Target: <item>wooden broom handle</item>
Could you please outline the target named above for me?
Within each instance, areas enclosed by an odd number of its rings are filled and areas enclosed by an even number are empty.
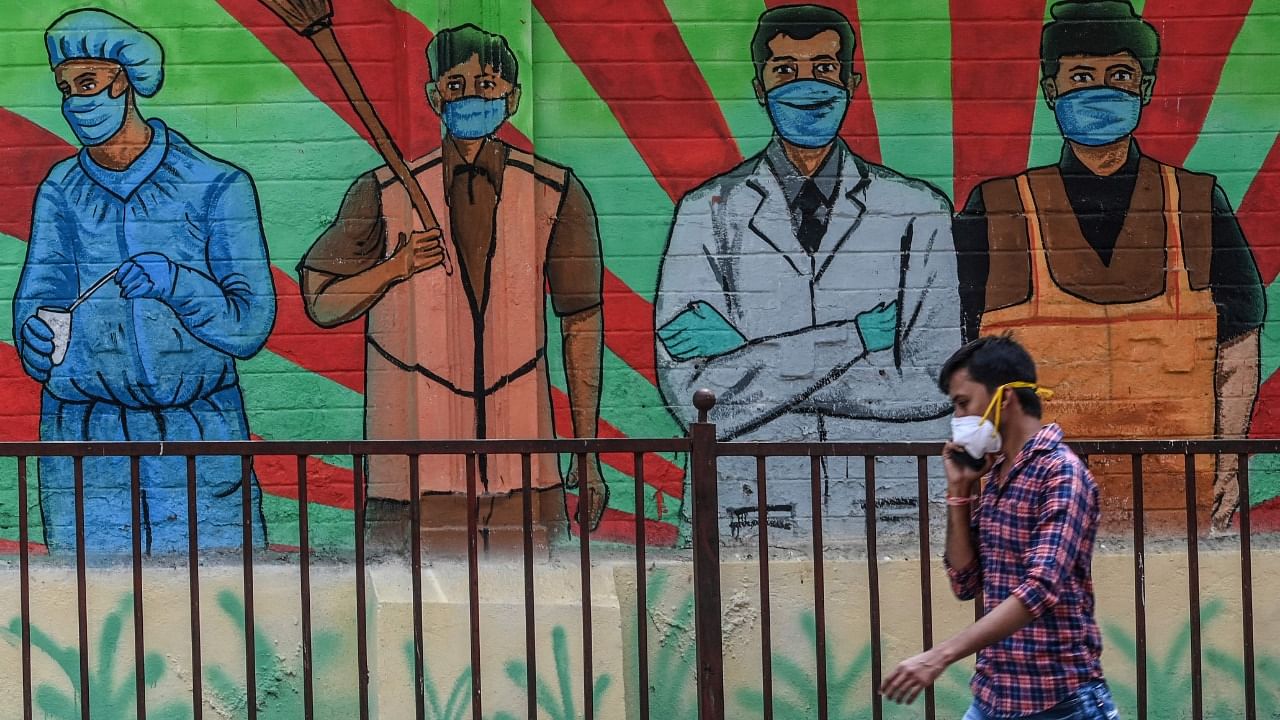
[[[364,92],[341,48],[331,26],[325,26],[308,36],[327,63],[355,111],[370,134],[377,150],[401,184],[406,188],[412,205],[422,222],[424,230],[438,229],[440,225],[424,193],[408,167],[401,153]],[[441,241],[445,271],[452,275],[452,265],[447,247],[447,241]]]

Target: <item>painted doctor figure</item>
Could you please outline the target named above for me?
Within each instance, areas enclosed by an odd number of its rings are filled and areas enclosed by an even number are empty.
[[[949,202],[934,187],[859,158],[837,135],[861,76],[852,67],[856,36],[848,20],[835,10],[813,4],[774,8],[761,15],[752,43],[755,95],[771,119],[775,135],[763,151],[686,195],[679,204],[661,270],[656,302],[657,358],[661,390],[683,424],[692,422],[690,397],[700,387],[714,390],[719,400],[711,418],[726,439],[874,441],[945,438],[947,402],[932,382],[943,362],[962,343]],[[827,460],[824,498],[830,518],[861,516],[863,461]],[[916,473],[915,464],[890,461],[876,465],[882,507],[912,511]],[[743,485],[755,477],[755,468],[722,460],[722,488],[727,503],[756,504]],[[788,494],[807,502],[810,471],[807,460],[770,462],[770,480],[805,483]]]
[[[155,38],[114,15],[94,9],[63,14],[46,32],[47,49],[65,118],[84,149],[54,166],[37,191],[29,246],[14,303],[14,334],[25,371],[42,384],[41,441],[185,441],[250,439],[235,363],[260,351],[274,323],[275,299],[254,186],[246,172],[202,152],[158,119],[143,119],[137,99],[155,96],[163,82],[163,51]],[[156,554],[188,551],[186,460],[182,458],[141,458],[140,488],[142,549]],[[85,543],[89,553],[128,553],[132,547],[130,462],[125,458],[85,458]],[[241,547],[242,467],[238,457],[202,457],[197,460],[199,541],[202,549]],[[75,549],[74,473],[71,458],[46,458],[39,461],[40,498],[47,544],[55,552]],[[250,472],[255,541],[265,541],[257,482]]]

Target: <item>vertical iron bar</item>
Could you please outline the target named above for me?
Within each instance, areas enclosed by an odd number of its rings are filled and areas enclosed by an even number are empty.
[[[311,604],[309,522],[307,459],[304,454],[297,457],[300,564],[300,590],[303,663],[304,705],[304,717],[309,718],[314,717],[314,682]]]
[[[870,623],[871,643],[873,719],[883,720],[883,699],[879,690],[882,679],[882,647],[878,566],[877,527],[877,511],[875,487],[875,457],[869,455],[864,458],[865,472],[865,489],[868,568],[868,589],[870,605]]]
[[[1138,720],[1147,720],[1147,634],[1145,588],[1145,500],[1143,472],[1143,454],[1132,454],[1132,475],[1134,515],[1134,566],[1135,582],[1134,587],[1135,631],[1137,662],[1137,692]]]
[[[918,531],[920,547],[920,571],[923,650],[927,651],[933,647],[933,629],[930,560],[930,523],[927,457],[917,457],[918,479]],[[936,720],[936,700],[934,687],[930,685],[925,691],[925,710],[926,720]]]
[[[22,671],[23,715],[24,720],[33,720],[32,700],[30,590],[29,521],[27,474],[27,458],[18,456],[19,551],[20,561],[20,598]]]
[[[82,720],[90,720],[90,682],[89,678],[87,596],[85,531],[85,497],[83,457],[73,457],[76,548],[76,564],[78,611],[79,664],[80,700]]]
[[[758,528],[761,642],[762,682],[764,712],[762,720],[773,720],[774,708],[772,674],[770,572],[769,563],[767,480],[767,458],[759,455],[756,459]]]
[[[478,555],[479,509],[477,466],[477,458],[475,454],[466,454],[467,487],[467,543],[470,658],[472,673],[472,712],[473,720],[483,720],[481,670]]]
[[[811,482],[812,541],[813,551],[815,627],[816,631],[816,671],[818,711],[818,720],[828,720],[829,714],[827,650],[825,600],[825,579],[823,553],[824,549],[822,515],[822,458],[818,456],[810,456]]]
[[[1249,456],[1241,453],[1237,458],[1240,517],[1242,603],[1243,648],[1245,672],[1246,720],[1257,720],[1255,651],[1254,642],[1254,620],[1252,579]]]
[[[521,455],[522,499],[522,519],[524,542],[525,638],[526,672],[526,697],[528,717],[537,718],[537,706],[536,689],[537,685],[536,648],[536,627],[535,608],[536,590],[534,584],[534,540],[532,489],[532,460],[530,455],[526,453]]]
[[[197,483],[196,460],[194,456],[186,456],[187,481],[188,519],[190,618],[191,632],[193,720],[202,720],[203,714],[200,603],[199,566],[199,546],[197,504]]]
[[[132,539],[132,562],[135,680],[135,701],[138,720],[146,720],[146,706],[145,691],[146,683],[144,629],[142,560],[143,533],[141,508],[140,458],[132,455],[130,462],[131,523]]]
[[[251,457],[242,455],[241,460],[242,469],[241,476],[243,567],[243,577],[246,662],[246,707],[248,720],[255,720],[257,716],[256,652],[253,581],[253,534],[251,484]]]
[[[637,645],[639,684],[639,720],[650,720],[648,632],[648,613],[646,551],[646,531],[644,465],[644,454],[638,452],[633,455],[635,505],[637,621]]]
[[[409,456],[410,530],[411,599],[413,618],[413,633],[415,710],[417,720],[425,720],[426,714],[424,653],[424,642],[422,586],[422,528],[420,472],[420,458],[417,454]]]
[[[591,597],[590,530],[591,521],[590,504],[583,505],[589,499],[591,494],[585,479],[587,475],[587,455],[578,452],[576,459],[580,480],[578,510],[580,534],[580,560],[582,603],[583,647],[583,681],[584,693],[583,704],[585,720],[594,719],[593,694],[594,678],[592,649],[593,643]]]
[[[1203,720],[1203,690],[1201,644],[1201,620],[1200,616],[1197,499],[1195,471],[1195,454],[1188,453],[1184,457],[1186,494],[1189,608],[1191,634],[1191,648],[1193,715],[1194,720]]]
[[[700,390],[694,394],[694,404],[698,411],[698,422],[690,425],[690,452],[692,507],[692,530],[694,537],[694,582],[696,650],[698,667],[698,720],[724,720],[724,679],[718,502],[717,443],[715,424],[709,422],[709,414],[715,404],[715,394],[708,390]]]
[[[365,480],[364,476],[366,457],[358,454],[353,456],[353,484],[356,576],[356,612],[359,720],[368,720],[370,716],[369,697],[369,678],[366,577],[366,554],[365,539],[366,525]]]

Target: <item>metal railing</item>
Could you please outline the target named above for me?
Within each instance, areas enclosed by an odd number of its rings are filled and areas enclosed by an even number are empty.
[[[828,718],[827,625],[822,491],[824,457],[864,458],[865,472],[865,531],[873,718],[881,720],[884,710],[878,689],[884,668],[877,530],[876,458],[916,458],[922,649],[933,646],[928,459],[942,451],[939,443],[776,442],[720,442],[708,417],[716,399],[704,390],[694,400],[701,416],[684,439],[485,440],[481,441],[0,443],[0,458],[17,459],[23,718],[32,719],[31,559],[27,461],[31,458],[70,457],[74,466],[75,562],[81,717],[90,718],[90,687],[87,577],[90,569],[85,544],[85,459],[97,457],[129,457],[131,494],[133,614],[137,718],[146,718],[147,703],[140,463],[145,456],[186,457],[188,556],[193,715],[202,718],[199,508],[197,504],[197,456],[241,457],[242,568],[247,716],[252,720],[258,713],[255,661],[254,555],[250,474],[255,457],[293,456],[297,467],[299,602],[302,641],[304,714],[312,718],[315,706],[311,594],[312,555],[308,509],[308,457],[341,455],[351,458],[355,524],[354,557],[359,718],[370,717],[365,530],[365,462],[376,455],[407,458],[411,527],[410,563],[416,717],[425,718],[422,514],[418,458],[442,455],[466,456],[468,509],[466,555],[472,718],[482,719],[480,618],[478,458],[485,455],[518,455],[521,459],[525,649],[529,718],[536,718],[537,657],[532,459],[535,455],[573,455],[581,466],[589,455],[628,455],[633,463],[636,504],[634,560],[637,576],[638,718],[650,720],[646,523],[643,509],[645,456],[656,453],[687,454],[690,477],[698,720],[725,720],[725,707],[721,580],[722,558],[717,460],[728,457],[755,458],[763,711],[766,720],[773,719],[771,601],[768,457],[809,457],[812,528],[813,601],[818,719]],[[1081,457],[1122,456],[1132,457],[1134,610],[1136,629],[1138,718],[1148,718],[1147,636],[1143,459],[1152,455],[1184,457],[1188,597],[1190,613],[1193,718],[1204,718],[1200,616],[1196,455],[1236,456],[1238,460],[1240,495],[1239,526],[1245,707],[1248,720],[1258,718],[1254,631],[1248,458],[1257,454],[1280,454],[1280,440],[1078,441],[1070,444]],[[575,523],[581,576],[583,716],[593,718],[591,530]],[[924,717],[936,718],[936,699],[931,688],[924,697]],[[975,616],[981,616],[982,596],[975,600]]]

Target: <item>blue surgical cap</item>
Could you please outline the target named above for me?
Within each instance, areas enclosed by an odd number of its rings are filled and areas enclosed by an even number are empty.
[[[122,65],[134,90],[143,97],[151,97],[159,91],[163,81],[163,49],[154,37],[111,13],[94,9],[71,11],[60,17],[46,32],[46,41],[51,67],[55,68],[67,60],[90,59],[114,62]]]

